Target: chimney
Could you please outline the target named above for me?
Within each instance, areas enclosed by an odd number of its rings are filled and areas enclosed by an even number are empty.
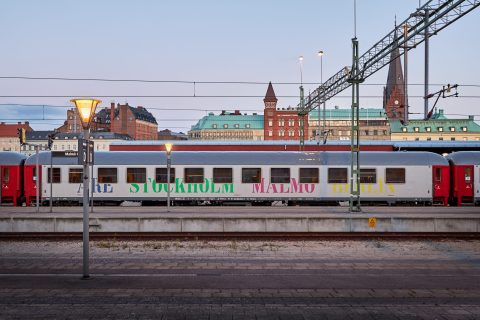
[[[25,125],[29,126],[27,125],[29,125],[29,121],[25,121]]]
[[[474,119],[474,115],[470,115],[468,116],[469,118],[468,119],[473,121]]]
[[[113,132],[113,126],[115,110],[115,103],[113,102],[111,103],[110,114],[110,132]]]
[[[234,115],[241,115],[241,114],[239,110],[235,110],[234,113]]]

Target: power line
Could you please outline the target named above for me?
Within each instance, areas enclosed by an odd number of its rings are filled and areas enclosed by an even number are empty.
[[[65,81],[84,81],[107,82],[127,82],[150,83],[161,83],[184,84],[236,84],[259,85],[268,85],[270,82],[260,81],[204,81],[182,80],[159,80],[137,79],[123,79],[101,78],[84,78],[62,77],[42,77],[20,76],[0,76],[0,79],[23,80],[32,80]],[[301,85],[297,82],[271,82],[275,85]],[[364,83],[363,85],[385,86],[385,83]],[[480,84],[459,84],[459,86],[463,86],[480,87]],[[303,82],[304,85],[318,85],[320,82]],[[423,83],[410,83],[409,86],[423,86]],[[429,85],[439,86],[445,85],[445,83],[439,84],[434,83]]]
[[[203,96],[195,95],[91,95],[97,98],[264,98],[264,95],[201,95]],[[19,96],[11,95],[0,95],[0,98],[71,98],[75,96],[82,96],[80,95],[17,95]],[[469,95],[467,96],[463,95],[456,98],[480,98],[480,95]],[[377,95],[365,95],[361,98],[383,98],[383,96]],[[276,96],[279,98],[298,98],[298,94],[293,96]],[[409,98],[420,98],[424,99],[424,95],[410,95]],[[341,96],[339,95],[332,98],[347,98],[351,99],[351,96]]]

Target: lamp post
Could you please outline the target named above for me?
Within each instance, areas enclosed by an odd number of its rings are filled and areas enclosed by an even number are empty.
[[[88,166],[90,159],[90,152],[88,150],[83,158],[83,279],[90,279],[89,270],[89,211],[88,213],[89,205],[89,173]],[[102,101],[94,99],[73,99],[70,101],[74,103],[79,113],[83,128],[83,139],[87,141],[87,147],[88,145],[90,124],[97,106]]]
[[[173,144],[167,143],[166,145],[165,143],[165,148],[167,156],[167,212],[171,211],[170,210],[170,178],[171,158],[171,153]]]
[[[323,130],[321,130],[320,121],[320,104],[318,107],[318,118],[319,124],[318,122],[319,137],[319,141],[317,142],[320,142],[320,133],[322,134],[326,134],[326,104],[324,100],[323,105]],[[322,91],[324,90],[323,83],[323,61],[324,51],[320,50],[318,53],[319,58],[320,56],[321,68],[321,81],[320,85],[322,89]]]

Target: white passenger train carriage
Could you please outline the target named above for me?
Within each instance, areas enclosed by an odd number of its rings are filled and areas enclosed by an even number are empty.
[[[348,200],[350,196],[349,182],[350,176],[350,152],[201,152],[173,152],[171,156],[171,200],[175,203],[205,203],[218,204],[237,201],[252,203],[270,203],[276,200],[291,204],[314,203],[335,203]],[[437,154],[426,152],[364,152],[360,154],[361,176],[361,199],[365,202],[382,202],[387,203],[410,202],[420,202],[431,203],[435,201],[435,170],[442,167],[448,174],[448,162]],[[93,168],[94,201],[99,202],[144,201],[167,202],[166,154],[162,152],[95,152],[95,164]],[[82,184],[82,166],[76,164],[77,158],[59,158],[53,157],[53,191],[52,196],[55,202],[81,202],[83,193]],[[50,152],[40,153],[41,177],[49,177],[50,163]],[[44,201],[50,199],[50,179],[41,179],[41,194]],[[35,166],[36,156],[34,155],[26,160],[26,166]]]

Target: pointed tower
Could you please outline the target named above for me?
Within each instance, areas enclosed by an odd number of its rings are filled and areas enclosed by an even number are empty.
[[[395,119],[400,120],[404,120],[405,105],[404,80],[398,45],[397,34],[395,25],[394,43],[396,44],[396,48],[391,52],[389,68],[386,87],[384,87],[383,102],[383,107],[389,119],[391,120]]]
[[[266,94],[264,100],[265,109],[275,109],[277,104],[278,99],[276,98],[274,90],[271,82],[269,82],[269,83]]]

